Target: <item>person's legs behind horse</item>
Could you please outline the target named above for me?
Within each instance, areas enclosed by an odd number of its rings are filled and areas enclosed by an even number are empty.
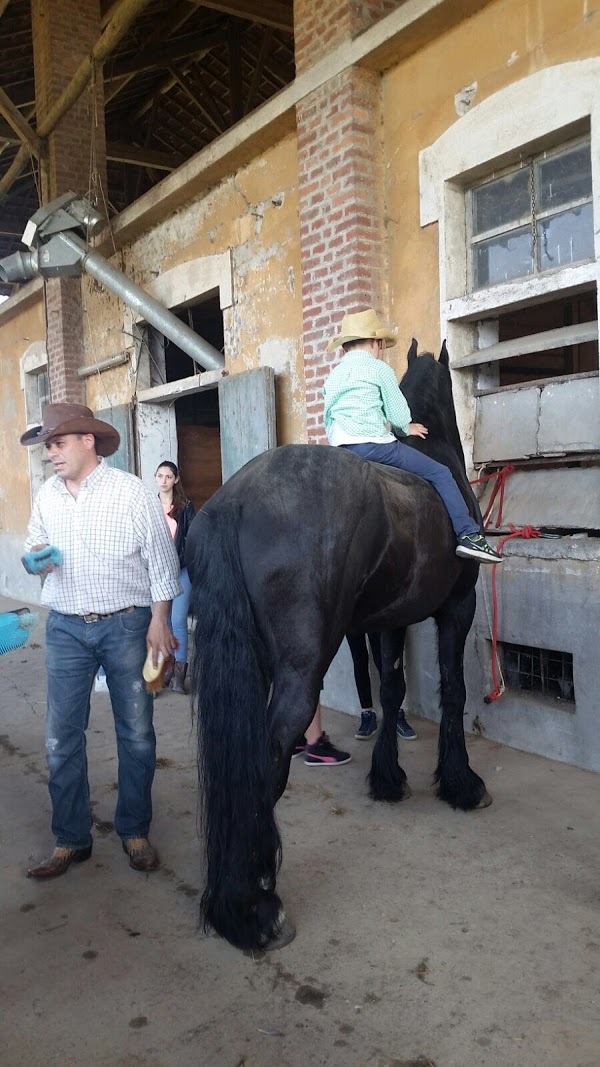
[[[172,631],[178,642],[178,646],[175,652],[175,663],[166,684],[174,692],[184,694],[185,690],[184,684],[188,665],[188,617],[191,589],[191,583],[187,568],[183,568],[180,573],[180,581],[182,588],[182,593],[173,600],[170,615]]]
[[[402,706],[406,689],[405,683],[404,685],[398,707],[396,727],[397,735],[401,740],[416,740],[418,735],[406,718],[406,714]],[[381,644],[381,637],[380,633],[368,633],[367,637],[372,657],[380,678],[382,671]],[[404,683],[404,670],[403,663],[398,666],[402,673],[402,679]]]
[[[354,735],[356,739],[367,740],[374,736],[377,730],[377,716],[373,706],[373,702],[369,668],[369,655],[366,634],[360,633],[356,634],[347,634],[346,637],[352,657],[354,678],[361,708],[361,721]]]

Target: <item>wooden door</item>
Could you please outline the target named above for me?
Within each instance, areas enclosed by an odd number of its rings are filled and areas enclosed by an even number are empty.
[[[222,479],[223,483],[251,459],[266,450],[276,447],[276,420],[274,370],[268,366],[225,377],[219,384],[219,411],[221,434]]]

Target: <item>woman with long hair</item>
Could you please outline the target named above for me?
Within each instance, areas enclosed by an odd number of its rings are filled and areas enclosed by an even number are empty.
[[[166,672],[164,684],[177,693],[185,693],[184,685],[188,664],[188,631],[187,624],[191,585],[185,562],[185,543],[189,527],[195,513],[193,505],[186,497],[181,481],[177,464],[166,460],[160,463],[155,473],[155,480],[159,490],[159,497],[180,561],[180,580],[183,592],[172,601],[170,620],[171,629],[178,642],[174,665]]]

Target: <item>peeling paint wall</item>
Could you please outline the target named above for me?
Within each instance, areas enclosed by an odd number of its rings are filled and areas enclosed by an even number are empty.
[[[296,142],[290,135],[260,157],[159,224],[113,258],[113,263],[144,288],[156,277],[178,265],[231,250],[233,273],[233,304],[224,310],[225,353],[228,372],[236,373],[259,366],[272,366],[276,373],[279,443],[305,439],[304,384],[302,356]],[[102,359],[121,351],[131,342],[132,314],[112,295],[98,292],[94,283],[84,280],[88,315],[86,335],[86,362]],[[125,367],[88,380],[89,399],[99,408],[128,399],[133,387],[133,369]]]
[[[400,344],[394,351],[395,368],[399,374],[405,367],[404,356],[413,335],[417,336],[421,349],[440,349],[439,300],[438,225],[421,228],[419,218],[419,152],[434,142],[462,114],[506,86],[548,66],[597,55],[600,50],[600,2],[590,0],[497,0],[388,72],[383,79],[383,98],[387,235],[390,270],[390,317],[399,329]]]
[[[30,497],[27,449],[19,444],[19,438],[26,426],[25,400],[20,381],[20,360],[33,341],[45,340],[45,322],[42,302],[40,301],[2,321],[0,331],[0,446],[0,534],[21,533],[26,526],[30,511]]]
[[[25,399],[20,380],[21,358],[34,342],[45,339],[45,322],[42,301],[38,302],[3,318],[0,329],[0,594],[8,594],[35,601],[39,594],[39,580],[27,576],[20,562],[23,539],[30,513],[30,490],[28,449],[18,443],[26,425]]]

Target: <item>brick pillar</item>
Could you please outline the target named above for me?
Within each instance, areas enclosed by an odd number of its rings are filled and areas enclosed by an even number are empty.
[[[380,76],[361,68],[349,68],[304,99],[297,107],[297,120],[304,352],[308,441],[312,443],[325,442],[321,386],[338,353],[325,353],[327,342],[334,335],[344,313],[372,306],[381,312],[384,298],[385,246],[383,219],[383,158],[381,141]],[[301,72],[345,39],[357,35],[397,4],[396,0],[294,0],[297,69]]]
[[[101,32],[100,0],[31,0],[37,119],[38,124],[66,87],[83,58],[88,55]],[[63,117],[48,139],[48,153],[42,169],[42,199],[45,203],[70,190],[82,195],[88,194],[91,186],[90,163],[93,146],[100,180],[106,192],[106,166],[102,74],[100,68],[94,81]],[[48,364],[51,398],[53,402],[85,402],[85,387],[77,376],[77,368],[83,363],[83,312],[80,279],[51,279],[45,285]]]
[[[400,6],[403,0],[317,0],[294,0],[294,29],[296,70],[299,75],[339,44],[357,36],[383,17]]]

